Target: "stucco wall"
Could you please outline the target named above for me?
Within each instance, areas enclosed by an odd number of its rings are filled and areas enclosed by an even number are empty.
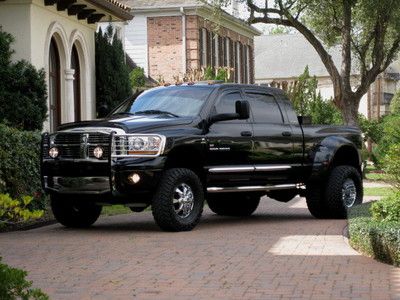
[[[48,56],[51,37],[55,38],[60,55],[61,73],[61,119],[62,123],[74,121],[74,112],[72,88],[72,82],[74,71],[70,67],[72,46],[77,46],[81,69],[81,116],[83,120],[95,118],[95,54],[94,33],[97,25],[88,25],[85,19],[81,21],[74,16],[68,16],[67,11],[57,11],[56,6],[45,6],[42,0],[8,0],[0,3],[0,24],[4,30],[14,35],[15,39],[13,46],[15,50],[14,60],[24,59],[30,62],[36,67],[45,69],[48,83]],[[49,129],[48,120],[44,126],[45,131]]]

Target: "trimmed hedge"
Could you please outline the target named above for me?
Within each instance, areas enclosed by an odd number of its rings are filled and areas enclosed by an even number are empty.
[[[45,208],[45,197],[43,196],[40,179],[40,143],[41,137],[40,132],[23,131],[0,124],[0,139],[1,143],[0,150],[0,193],[4,194],[8,194],[13,198],[21,199],[24,196],[34,196],[31,208],[40,209]]]
[[[373,203],[367,203],[353,207],[349,212],[349,220],[348,218],[349,227],[350,243],[352,247],[361,252],[376,259],[396,266],[400,266],[400,221],[392,222],[387,222],[375,221],[372,217],[370,210],[370,208]]]

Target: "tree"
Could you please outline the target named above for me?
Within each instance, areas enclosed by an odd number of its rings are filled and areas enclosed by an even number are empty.
[[[389,65],[395,59],[400,47],[400,1],[396,0],[295,0],[242,0],[247,6],[250,12],[249,24],[259,23],[280,25],[292,28],[302,34],[318,53],[329,74],[334,86],[334,103],[341,110],[345,123],[351,125],[357,125],[358,108],[361,99],[379,74],[386,70]],[[331,46],[340,45],[342,52],[342,59],[340,67],[336,66],[328,50]],[[359,68],[360,74],[355,85],[351,73],[354,67]],[[213,4],[219,9],[230,0],[212,0]]]
[[[11,48],[11,45],[14,41],[14,37],[8,33],[3,31],[0,26],[0,122],[22,130],[41,130],[47,117],[47,94],[45,78],[45,73],[43,69],[38,70],[32,65],[26,61],[22,60],[15,63],[11,61],[11,57],[14,52]]]
[[[122,43],[114,32],[114,29],[110,23],[103,34],[101,27],[95,36],[95,50],[96,72],[96,107],[99,117],[102,117],[108,113],[122,101],[132,95],[132,91],[129,76],[129,70],[125,62],[125,56]]]
[[[342,121],[340,113],[337,108],[333,105],[332,100],[325,100],[317,90],[318,86],[318,81],[316,77],[309,74],[309,70],[307,65],[303,73],[293,85],[289,87],[287,93],[292,102],[297,114],[304,116],[310,116],[313,124],[342,124]]]

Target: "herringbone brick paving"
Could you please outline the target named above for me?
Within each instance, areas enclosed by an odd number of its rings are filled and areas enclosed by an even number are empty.
[[[150,212],[101,218],[91,229],[81,230],[67,229],[57,224],[27,231],[0,234],[0,254],[7,264],[29,270],[29,279],[50,295],[52,299],[272,299],[400,299],[400,269],[383,264],[361,255],[349,247],[342,235],[346,222],[341,220],[315,220],[306,208],[304,199],[299,198],[287,204],[279,203],[265,197],[254,216],[247,218],[232,218],[215,216],[206,208],[201,223],[192,232],[172,233],[161,232],[154,223]]]

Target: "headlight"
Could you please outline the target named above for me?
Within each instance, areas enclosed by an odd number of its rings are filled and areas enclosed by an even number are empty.
[[[115,135],[113,142],[113,157],[138,156],[150,156],[152,157],[160,155],[164,151],[165,141],[166,140],[165,136],[157,135],[142,135],[133,134],[129,135]]]

